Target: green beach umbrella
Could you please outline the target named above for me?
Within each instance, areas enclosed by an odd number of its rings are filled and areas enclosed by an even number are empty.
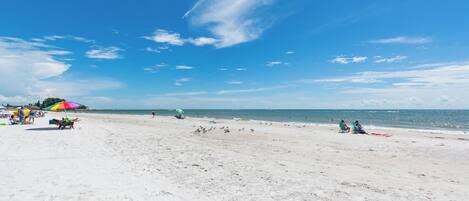
[[[176,111],[177,113],[182,115],[183,113],[184,115],[184,111],[181,109],[176,109]]]

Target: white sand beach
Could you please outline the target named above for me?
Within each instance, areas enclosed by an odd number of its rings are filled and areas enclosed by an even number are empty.
[[[173,200],[258,201],[277,200],[281,201],[320,200],[469,200],[469,136],[461,134],[431,133],[405,129],[367,129],[373,132],[391,134],[391,137],[339,134],[336,126],[252,121],[192,118],[177,120],[171,117],[162,117],[98,114],[71,114],[81,120],[73,130],[59,130],[47,124],[48,119],[63,115],[50,113],[46,118],[37,118],[35,125],[13,126],[0,126],[0,200],[18,201],[33,200],[61,201],[72,200]],[[193,132],[200,126],[206,127],[207,132]],[[230,132],[224,133],[227,126]]]

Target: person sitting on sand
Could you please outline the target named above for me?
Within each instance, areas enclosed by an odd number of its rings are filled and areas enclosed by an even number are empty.
[[[352,125],[353,130],[353,134],[367,134],[366,130],[365,132],[362,126],[359,122],[360,121],[355,121]]]
[[[11,115],[9,119],[11,125],[15,125],[19,123],[19,122],[15,117],[14,115]]]
[[[341,120],[339,124],[340,129],[339,133],[349,133],[350,131],[350,127],[348,127],[344,120]]]
[[[174,116],[178,119],[185,119],[185,116],[182,114],[177,114]]]
[[[36,111],[31,111],[29,115],[29,122],[34,123],[36,115]]]

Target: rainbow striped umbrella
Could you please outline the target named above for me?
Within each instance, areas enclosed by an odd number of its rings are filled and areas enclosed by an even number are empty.
[[[81,106],[80,105],[80,104],[75,103],[71,102],[62,101],[55,104],[46,108],[45,109],[45,110],[56,111],[66,111],[68,109],[76,109]]]

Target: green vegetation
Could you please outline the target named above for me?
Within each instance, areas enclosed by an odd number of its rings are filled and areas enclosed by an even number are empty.
[[[25,105],[11,105],[9,104],[3,105],[7,108],[14,108],[22,106],[27,108],[34,109],[43,109],[55,104],[62,101],[64,101],[66,100],[61,98],[57,98],[53,97],[55,98],[47,98],[42,101],[37,101],[37,102]],[[79,110],[84,110],[88,109],[88,107],[84,105],[80,105]]]
[[[42,108],[46,108],[59,102],[64,101],[66,100],[59,98],[46,98],[42,103],[41,105],[39,100],[36,104],[41,106],[38,107]]]

